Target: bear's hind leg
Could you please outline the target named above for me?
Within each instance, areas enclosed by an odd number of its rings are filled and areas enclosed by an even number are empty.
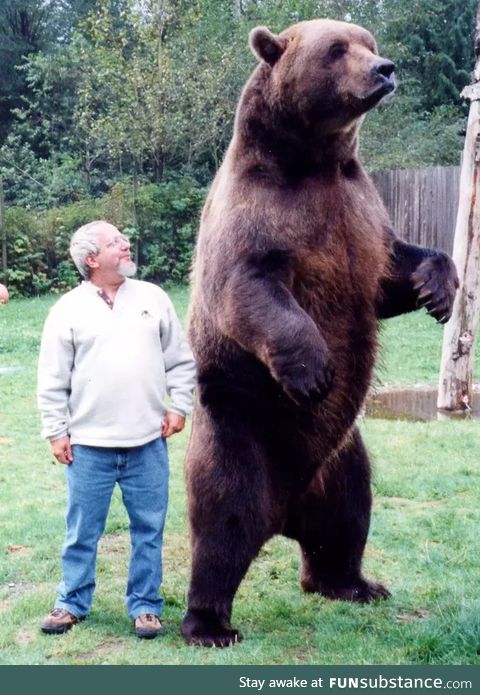
[[[269,497],[262,448],[254,439],[252,431],[239,420],[231,424],[226,417],[216,428],[210,427],[208,414],[197,413],[187,464],[187,477],[191,534],[192,568],[187,611],[182,624],[182,633],[188,644],[210,647],[227,647],[241,639],[239,632],[231,627],[230,622],[233,599],[240,583],[267,537]]]
[[[301,586],[306,593],[317,592],[331,599],[365,602],[389,597],[390,593],[382,584],[367,580],[362,575],[361,568],[362,558],[368,534],[371,508],[370,467],[368,456],[358,431],[354,431],[349,442],[328,466],[328,470],[320,472],[319,477],[315,478],[291,516],[291,535],[300,542],[302,554],[302,569]]]
[[[225,516],[222,514],[223,519],[219,519],[219,527],[209,530],[198,528],[192,532],[192,568],[187,611],[181,626],[182,634],[189,645],[209,647],[228,647],[242,639],[239,631],[232,627],[230,622],[233,600],[239,585],[246,573],[251,562],[259,551],[258,542],[253,546],[243,542],[240,548],[233,540],[240,537],[235,533],[234,526],[221,528]]]

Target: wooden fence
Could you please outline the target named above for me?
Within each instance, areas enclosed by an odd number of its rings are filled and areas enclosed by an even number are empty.
[[[441,167],[437,166],[424,169],[408,170],[394,170],[375,173],[372,177],[383,199],[392,219],[393,227],[399,237],[408,242],[443,250],[450,254],[452,250],[459,196],[460,166]]]

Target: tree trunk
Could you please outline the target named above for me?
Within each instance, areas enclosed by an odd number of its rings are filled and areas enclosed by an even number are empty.
[[[1,253],[1,263],[3,280],[6,285],[7,281],[8,259],[7,256],[7,240],[5,220],[5,209],[4,198],[3,179],[0,175],[0,221]]]
[[[480,309],[480,4],[477,13],[475,44],[476,61],[473,84],[463,90],[462,96],[470,98],[471,102],[461,170],[459,206],[455,231],[453,258],[457,268],[460,284],[456,297],[451,319],[445,326],[440,372],[437,407],[444,410],[470,410],[472,406],[472,380],[474,360],[474,348]]]
[[[233,0],[233,13],[235,18],[238,19],[242,16],[243,12],[243,5],[242,0]]]
[[[137,202],[138,194],[138,166],[137,161],[134,157],[133,176],[133,192],[132,211],[133,225],[135,229],[135,249],[134,253],[135,257],[135,261],[138,265],[140,262],[140,248],[141,244],[140,239],[140,231],[138,227]]]

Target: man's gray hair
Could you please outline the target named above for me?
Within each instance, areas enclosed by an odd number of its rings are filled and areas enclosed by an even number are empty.
[[[96,220],[82,226],[73,234],[70,245],[70,254],[79,272],[83,278],[88,280],[90,276],[90,269],[85,262],[88,256],[97,255],[99,252],[98,229],[107,222]]]

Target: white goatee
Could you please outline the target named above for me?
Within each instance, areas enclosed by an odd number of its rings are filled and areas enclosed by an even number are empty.
[[[137,270],[136,264],[132,261],[121,261],[117,269],[117,272],[124,277],[130,277],[134,276]]]

